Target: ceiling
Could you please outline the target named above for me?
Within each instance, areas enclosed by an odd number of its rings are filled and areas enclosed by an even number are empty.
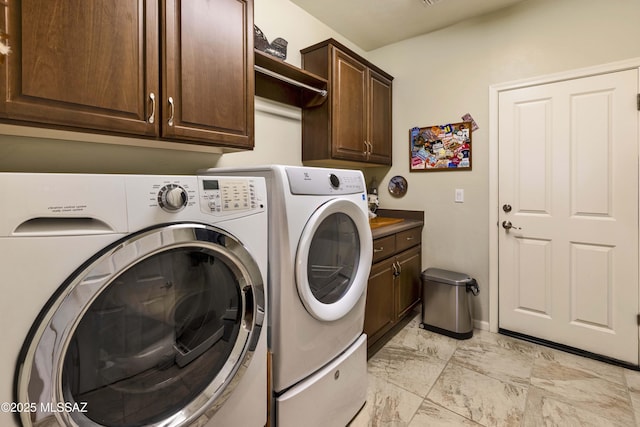
[[[290,0],[294,3],[363,49],[367,51],[443,28],[472,17],[482,15],[514,4],[525,0],[319,0]]]

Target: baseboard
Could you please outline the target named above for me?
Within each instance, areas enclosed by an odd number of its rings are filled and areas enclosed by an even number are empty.
[[[488,321],[479,320],[473,319],[474,329],[476,329],[488,331],[490,330],[489,323]]]

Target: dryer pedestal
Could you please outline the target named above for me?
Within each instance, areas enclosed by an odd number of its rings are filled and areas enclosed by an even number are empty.
[[[366,335],[362,334],[353,345],[333,361],[311,376],[293,387],[282,395],[276,398],[276,410],[277,426],[282,427],[298,427],[302,425],[309,427],[344,427],[353,419],[366,402],[367,379],[366,346]]]

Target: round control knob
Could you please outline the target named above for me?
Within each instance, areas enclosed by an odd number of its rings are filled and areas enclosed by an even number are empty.
[[[340,184],[340,179],[336,175],[332,173],[329,177],[331,185],[334,188],[339,188]]]
[[[170,184],[162,187],[158,195],[158,201],[161,208],[169,212],[175,212],[180,210],[186,206],[188,201],[188,196],[185,189],[175,184]]]

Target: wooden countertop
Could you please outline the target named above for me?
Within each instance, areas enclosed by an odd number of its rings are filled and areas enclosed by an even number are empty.
[[[383,237],[413,228],[425,226],[423,221],[412,219],[393,218],[381,217],[377,217],[369,220],[372,230],[373,239],[375,239]]]

